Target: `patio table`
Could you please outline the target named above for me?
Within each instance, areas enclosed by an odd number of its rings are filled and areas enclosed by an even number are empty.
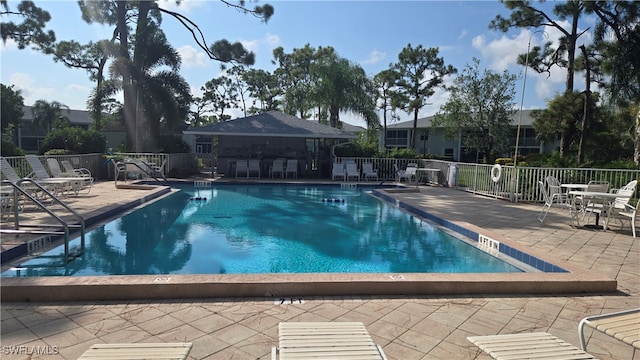
[[[620,197],[620,195],[616,193],[602,192],[587,191],[577,190],[570,190],[568,194],[571,198],[572,208],[571,212],[576,212],[577,211],[576,204],[576,198],[581,197],[584,199],[589,199],[593,201],[602,205],[603,210],[606,209],[605,216],[604,226],[602,227],[603,231],[607,229],[608,217],[611,207],[614,203],[615,199]],[[600,227],[599,222],[599,215],[600,214],[596,213],[596,221],[595,225],[598,229]],[[580,226],[579,222],[576,216],[572,213],[572,223],[574,218],[577,220],[578,226]]]

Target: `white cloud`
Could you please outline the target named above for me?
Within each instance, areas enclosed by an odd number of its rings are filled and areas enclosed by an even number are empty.
[[[250,51],[255,53],[258,47],[260,42],[257,40],[240,40],[240,42],[246,50]]]
[[[468,31],[467,30],[463,30],[458,37],[458,40],[461,40],[465,38],[468,33]]]
[[[281,41],[280,37],[278,35],[267,33],[267,34],[264,39],[264,43],[269,46],[271,47],[275,47],[279,45]]]
[[[360,63],[364,64],[375,64],[379,63],[385,59],[386,57],[386,53],[373,49],[375,50],[371,51],[367,58]]]
[[[0,52],[16,50],[18,49],[17,43],[12,39],[7,39],[6,43],[1,41],[0,42]]]
[[[204,53],[199,51],[194,47],[189,45],[185,45],[178,48],[177,50],[181,57],[183,65],[188,68],[193,67],[203,67],[207,65],[208,61],[208,57]]]
[[[158,3],[159,7],[171,11],[177,12],[184,13],[188,14],[193,12],[193,10],[204,6],[204,1],[182,0],[179,5],[176,2],[176,0],[159,0]]]

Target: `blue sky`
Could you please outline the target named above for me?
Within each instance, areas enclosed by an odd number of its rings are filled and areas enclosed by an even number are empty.
[[[274,6],[275,14],[266,24],[251,16],[242,14],[218,1],[184,1],[178,8],[174,2],[162,0],[161,6],[182,13],[199,25],[208,43],[224,38],[230,41],[240,41],[257,55],[254,67],[271,71],[276,67],[271,62],[273,49],[281,45],[287,53],[308,43],[314,47],[333,46],[339,55],[361,65],[371,77],[396,61],[398,53],[409,43],[413,46],[438,47],[446,64],[451,64],[460,70],[475,57],[480,59],[480,66],[501,72],[506,69],[518,76],[516,102],[519,106],[522,93],[523,67],[516,64],[517,55],[526,51],[529,38],[533,47],[547,41],[541,32],[533,35],[533,30],[518,29],[505,33],[488,29],[489,23],[498,13],[508,17],[509,12],[497,1],[266,1]],[[21,89],[26,105],[32,105],[36,100],[59,101],[73,109],[84,109],[88,95],[93,86],[84,70],[68,68],[49,57],[31,50],[18,50],[14,43],[9,42],[0,46],[1,83]],[[181,73],[189,83],[195,96],[201,95],[200,86],[220,74],[220,63],[208,59],[191,38],[191,34],[170,16],[164,16],[162,27],[173,46],[181,53],[183,61]],[[113,29],[83,22],[76,1],[36,1],[37,5],[50,12],[53,17],[48,27],[55,31],[58,40],[75,40],[82,43],[110,37]],[[555,70],[550,77],[528,71],[523,108],[543,107],[546,100],[562,89],[565,76],[561,70]],[[427,101],[433,104],[423,108],[421,116],[433,115],[447,99],[447,91],[439,91]],[[341,119],[356,125],[364,124],[356,117],[346,113]],[[559,33],[546,29],[548,41],[557,41]],[[410,114],[400,113],[401,121],[410,119]],[[593,26],[586,17],[584,26]],[[580,87],[580,78],[576,77],[576,88]],[[15,8],[16,2],[10,0],[10,6]],[[583,41],[590,41],[587,33]],[[231,112],[239,117],[239,112]]]

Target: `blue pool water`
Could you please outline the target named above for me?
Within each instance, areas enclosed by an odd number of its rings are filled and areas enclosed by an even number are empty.
[[[522,272],[515,267],[479,250],[475,247],[399,209],[373,197],[361,188],[342,188],[333,186],[251,185],[224,185],[196,189],[190,184],[173,195],[166,197],[88,232],[84,252],[65,266],[61,266],[62,246],[4,272],[1,276],[104,275],[156,274],[227,274],[340,272],[385,273],[430,272],[434,273],[497,272]],[[79,247],[80,239],[71,241],[71,247]]]

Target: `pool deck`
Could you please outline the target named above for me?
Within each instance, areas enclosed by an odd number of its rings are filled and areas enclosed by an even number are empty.
[[[562,210],[552,210],[543,226],[537,219],[541,204],[516,204],[441,187],[421,186],[419,192],[393,194],[398,200],[451,221],[465,222],[539,253],[548,254],[567,262],[573,267],[586,269],[617,280],[618,292],[581,295],[479,295],[310,296],[282,299],[271,297],[42,302],[3,302],[1,312],[2,359],[76,359],[94,343],[141,342],[193,342],[189,359],[269,359],[271,347],[277,345],[277,324],[282,321],[359,321],[364,323],[376,342],[382,346],[389,359],[489,359],[467,340],[466,336],[542,331],[548,332],[574,345],[578,345],[577,325],[580,319],[586,316],[640,307],[640,240],[632,238],[628,223],[621,231],[617,223],[611,231],[571,228],[569,215]],[[146,196],[155,190],[115,189],[112,182],[97,184],[89,195],[69,198],[69,204],[88,217],[116,209]],[[602,334],[588,331],[588,351],[600,359],[640,359],[640,351]],[[18,246],[20,241],[2,237],[2,248]],[[34,349],[46,350],[46,355],[34,356]]]

